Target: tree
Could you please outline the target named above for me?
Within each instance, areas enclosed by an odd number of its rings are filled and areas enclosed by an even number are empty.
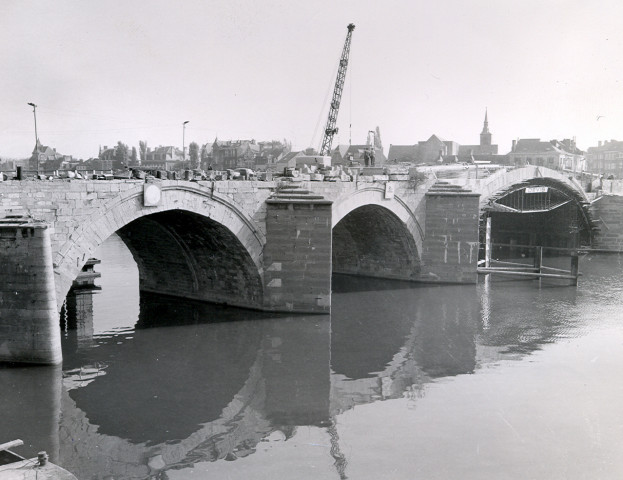
[[[121,168],[127,166],[129,154],[129,147],[125,144],[120,141],[119,140],[115,150],[114,159],[114,168]]]
[[[284,154],[288,153],[292,151],[292,143],[286,139],[284,137],[283,144],[284,149],[283,152]]]
[[[191,169],[195,169],[199,168],[199,145],[195,142],[191,142],[189,145],[189,151],[190,163]]]
[[[131,154],[130,158],[131,162],[131,165],[138,165],[137,151],[135,147],[133,146],[131,149]]]
[[[147,146],[147,142],[145,141],[139,141],[139,147],[141,163],[145,163],[146,161]]]

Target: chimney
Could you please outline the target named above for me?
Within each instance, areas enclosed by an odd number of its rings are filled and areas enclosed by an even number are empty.
[[[516,148],[516,144],[517,142],[516,140],[512,140],[512,145],[511,152],[514,152]]]
[[[598,147],[602,147],[602,141],[600,141],[602,140],[598,141]]]

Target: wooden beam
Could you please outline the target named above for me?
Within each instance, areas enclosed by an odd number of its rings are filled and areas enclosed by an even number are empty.
[[[14,448],[23,445],[23,441],[19,439],[1,444],[0,445],[0,451],[9,450],[10,448]]]
[[[568,275],[560,274],[554,274],[523,272],[518,271],[498,270],[494,270],[480,267],[477,270],[478,273],[487,274],[491,273],[494,274],[498,274],[520,276],[540,277],[553,278],[575,280],[577,283],[577,276],[569,274]]]

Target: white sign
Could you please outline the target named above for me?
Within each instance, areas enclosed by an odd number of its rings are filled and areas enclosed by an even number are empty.
[[[160,204],[161,196],[161,192],[160,188],[157,184],[151,183],[149,184],[144,184],[144,206],[156,206]]]
[[[525,189],[525,193],[544,193],[548,192],[548,187],[526,187]]]
[[[385,193],[384,198],[386,199],[390,199],[394,198],[394,185],[389,183],[386,183],[385,186]]]

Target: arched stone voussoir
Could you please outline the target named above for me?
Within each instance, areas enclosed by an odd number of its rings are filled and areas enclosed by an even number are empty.
[[[59,310],[74,280],[87,260],[93,256],[96,249],[111,235],[130,223],[142,217],[157,213],[176,210],[189,212],[206,218],[218,223],[227,229],[236,237],[247,252],[261,274],[262,270],[262,254],[265,242],[265,235],[255,224],[249,215],[231,198],[213,194],[209,189],[184,185],[168,185],[164,181],[161,190],[161,200],[158,205],[151,207],[143,206],[143,183],[119,196],[104,203],[84,222],[73,231],[67,234],[67,240],[60,245],[54,256],[54,264],[57,301]]]
[[[333,203],[332,220],[332,226],[335,227],[342,219],[355,210],[363,206],[370,205],[375,205],[387,209],[397,217],[401,221],[412,236],[420,251],[423,239],[423,230],[417,219],[415,212],[408,206],[407,202],[403,200],[397,195],[389,199],[385,198],[385,187],[371,186],[359,189]]]

